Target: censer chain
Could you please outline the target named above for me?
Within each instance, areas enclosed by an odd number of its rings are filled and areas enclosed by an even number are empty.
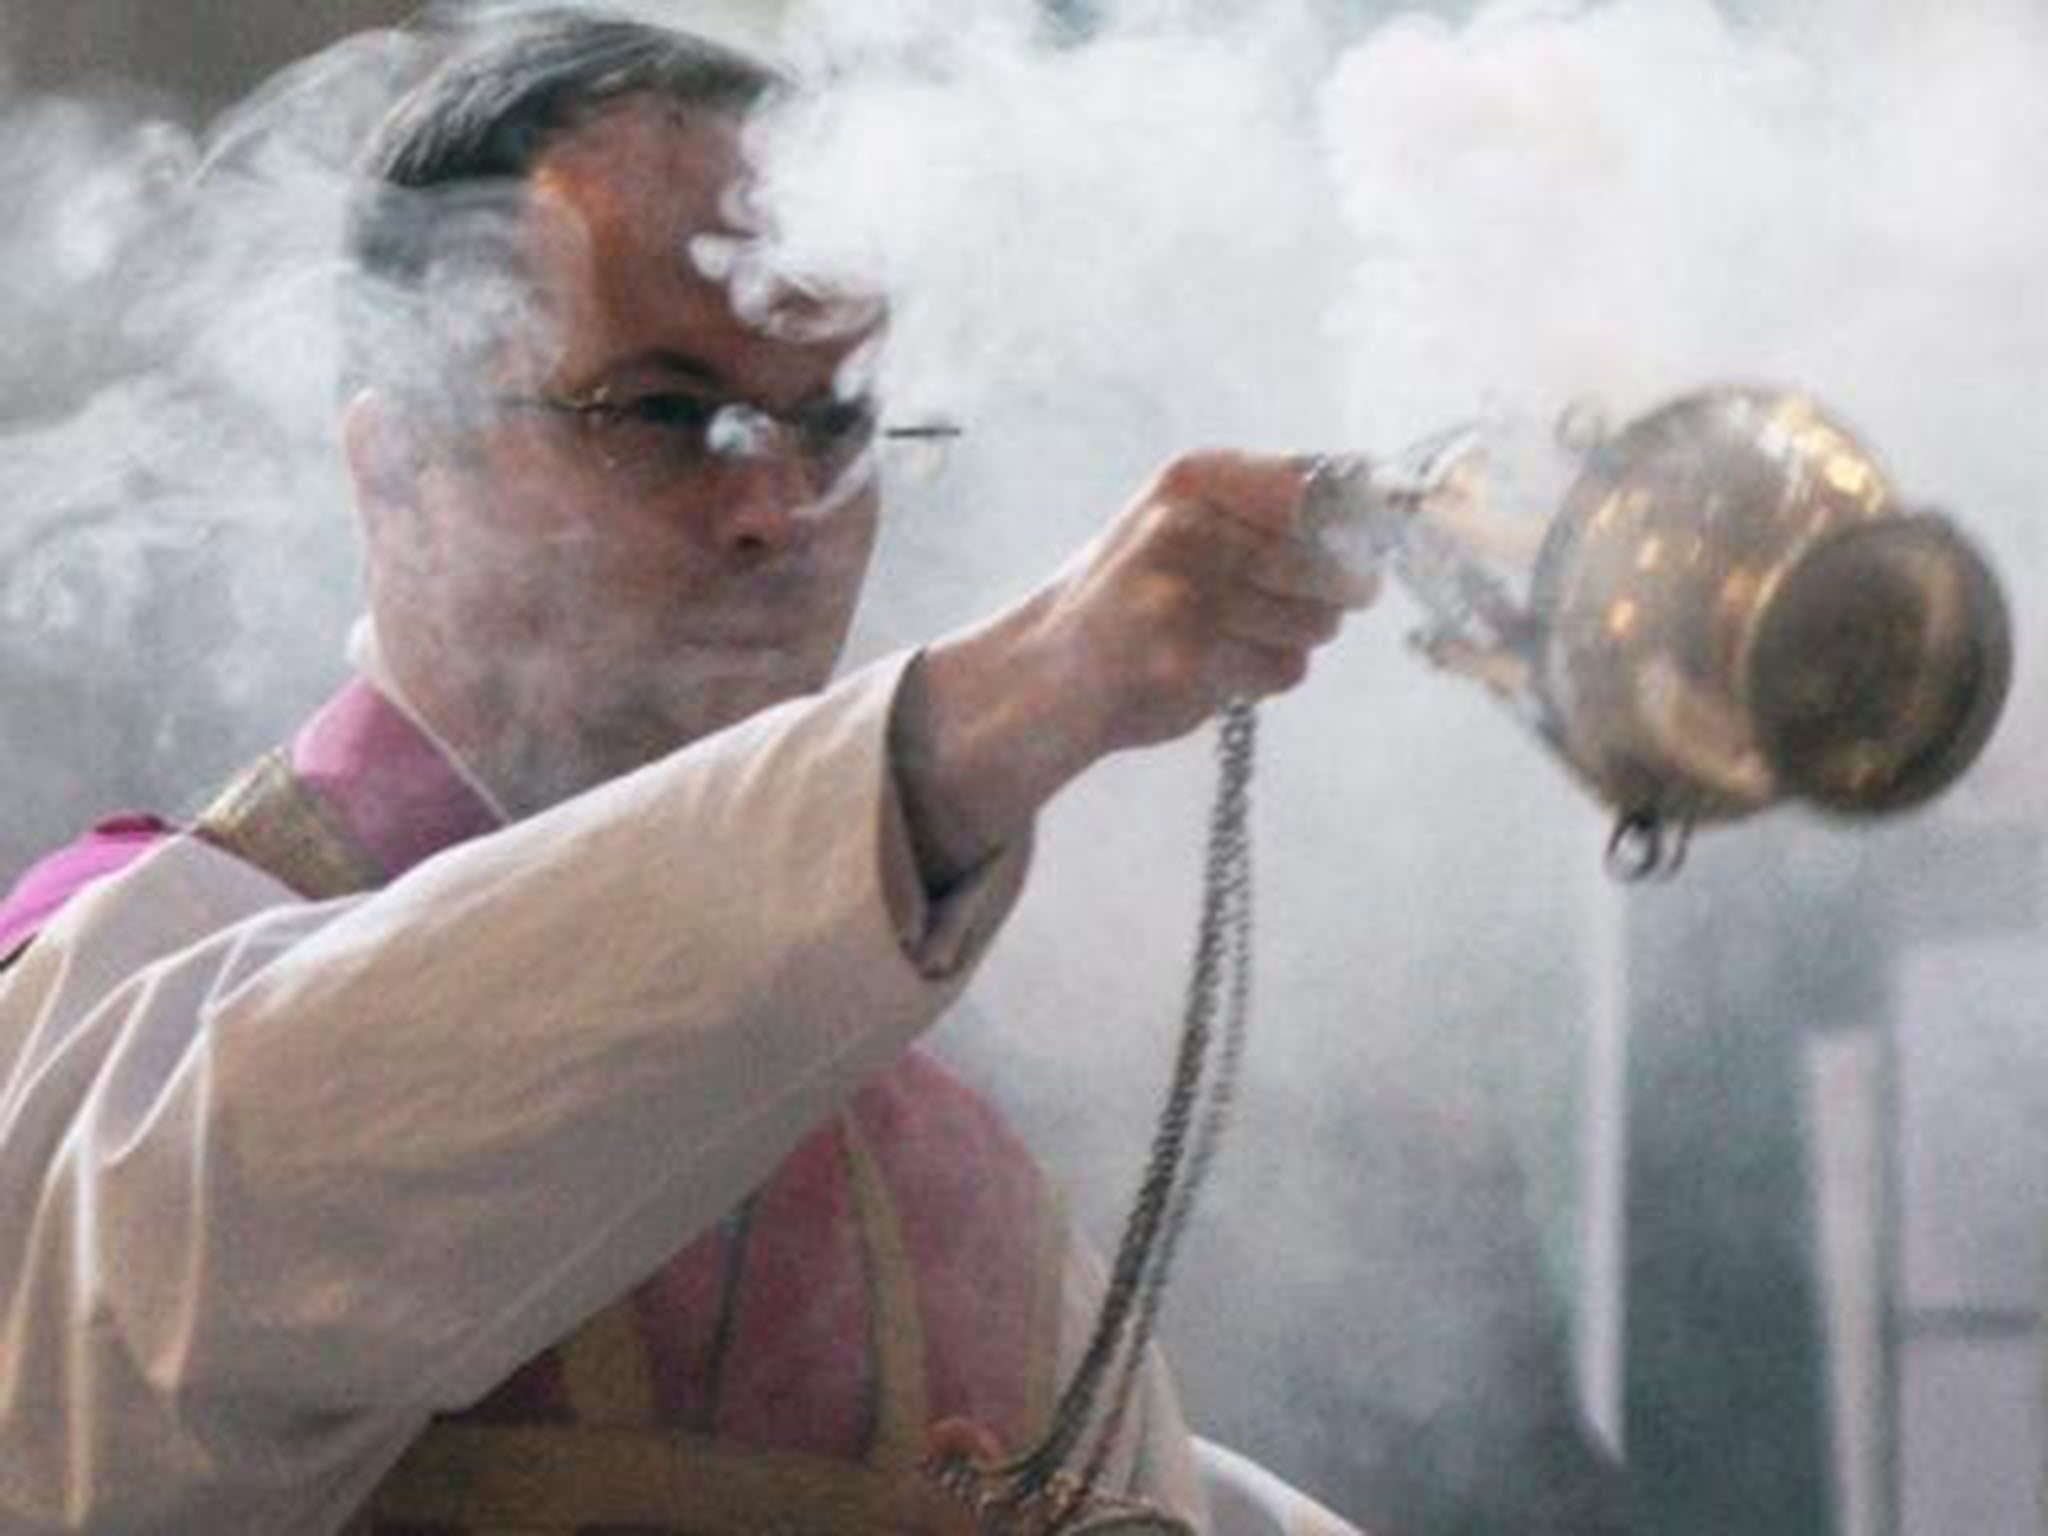
[[[1039,1444],[1015,1459],[990,1464],[957,1457],[933,1467],[940,1482],[969,1505],[984,1536],[1059,1536],[1063,1533],[1187,1532],[1185,1523],[1140,1501],[1102,1493],[1097,1488],[1129,1413],[1176,1250],[1233,1103],[1249,1007],[1251,936],[1249,789],[1255,759],[1256,715],[1250,703],[1235,700],[1222,711],[1216,792],[1209,819],[1201,911],[1174,1068],[1137,1196],[1129,1214],[1090,1340]]]

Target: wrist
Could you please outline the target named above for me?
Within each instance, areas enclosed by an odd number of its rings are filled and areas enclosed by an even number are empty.
[[[891,724],[891,748],[912,844],[929,887],[943,888],[1026,834],[1040,807],[1100,755],[1099,732],[1086,720],[1082,696],[1061,675],[1055,648],[1045,640],[1045,593],[981,626],[932,644],[914,661],[905,676]]]

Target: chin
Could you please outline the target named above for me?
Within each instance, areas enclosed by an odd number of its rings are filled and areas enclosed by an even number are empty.
[[[829,679],[832,664],[773,650],[737,650],[691,654],[687,665],[620,667],[613,674],[636,678],[633,687],[598,690],[587,687],[573,702],[558,700],[554,709],[514,712],[525,721],[554,720],[552,728],[534,725],[499,735],[496,781],[512,791],[505,798],[529,810],[564,799],[625,775],[785,702],[818,691]]]
[[[606,722],[591,734],[616,744],[618,757],[635,767],[741,723],[750,717],[821,688],[828,674],[781,658],[761,658],[761,664],[736,667],[693,677],[687,687],[652,689],[606,713]]]

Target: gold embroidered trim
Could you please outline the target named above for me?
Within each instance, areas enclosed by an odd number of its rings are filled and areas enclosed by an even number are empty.
[[[1048,1177],[1037,1179],[1039,1236],[1034,1257],[1032,1298],[1027,1317],[1029,1360],[1025,1399],[1026,1443],[1035,1444],[1049,1428],[1059,1388],[1059,1358],[1064,1306],[1064,1288],[1069,1232],[1064,1194]]]
[[[636,1303],[630,1294],[591,1317],[555,1349],[570,1410],[578,1421],[589,1426],[644,1426],[657,1420],[657,1403]]]
[[[926,1453],[926,1431],[930,1422],[923,1327],[918,1311],[914,1272],[894,1202],[875,1154],[851,1113],[839,1116],[838,1131],[863,1248],[871,1364],[875,1374],[875,1419],[868,1457],[869,1465],[900,1470],[917,1467]]]
[[[409,1449],[381,1486],[374,1507],[376,1520],[477,1529],[480,1525],[560,1534],[593,1525],[650,1527],[695,1536],[960,1536],[965,1530],[961,1508],[933,1484],[894,1471],[801,1454],[740,1447],[663,1430],[598,1429],[587,1426],[500,1426],[444,1421]]]
[[[266,754],[229,784],[201,815],[194,829],[197,836],[273,876],[306,899],[319,900],[366,891],[381,885],[389,876],[336,819],[333,812],[293,771],[285,748]]]

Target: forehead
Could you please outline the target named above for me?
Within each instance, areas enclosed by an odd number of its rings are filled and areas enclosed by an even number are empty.
[[[529,176],[529,224],[536,274],[558,318],[559,373],[589,379],[619,361],[662,350],[695,358],[753,392],[768,394],[816,389],[868,335],[872,327],[839,328],[824,338],[791,339],[790,329],[814,331],[824,308],[789,287],[778,288],[765,312],[756,304],[735,307],[735,286],[716,256],[761,238],[746,209],[750,185],[740,118],[726,111],[691,109],[653,97],[633,97],[608,106],[549,146]]]

